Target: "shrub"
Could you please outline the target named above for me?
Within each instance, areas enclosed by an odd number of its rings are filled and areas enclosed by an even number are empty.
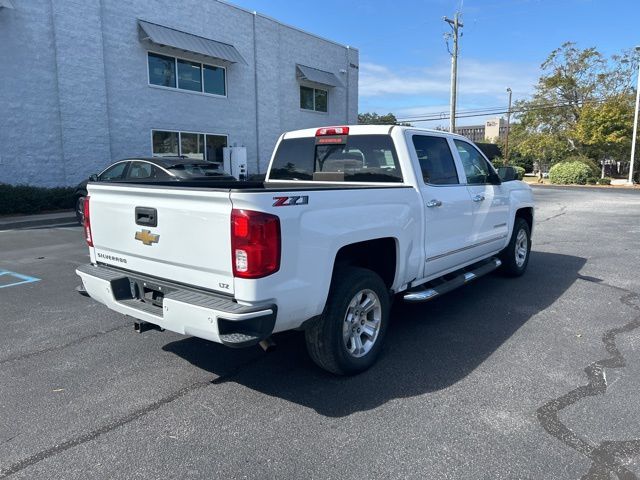
[[[46,211],[65,209],[72,209],[75,205],[74,188],[70,187],[61,187],[49,188],[20,185],[16,186],[0,184],[0,215],[15,214],[31,214]]]
[[[611,181],[612,179],[608,177],[604,177],[597,180],[597,183],[600,185],[611,185]]]
[[[499,157],[496,157],[491,160],[492,165],[497,169],[499,167],[505,166],[505,162],[503,158]]]
[[[524,168],[520,166],[514,166],[515,170],[516,169],[518,176],[518,180],[523,180],[525,172],[525,168]]]
[[[575,155],[565,158],[561,163],[567,163],[578,162],[582,163],[586,165],[590,168],[592,177],[599,178],[601,174],[601,166],[597,161],[590,158],[584,155]]]
[[[564,162],[558,163],[552,166],[549,172],[549,178],[552,184],[578,184],[583,185],[587,183],[587,179],[593,176],[590,167],[584,163],[577,161],[572,162]]]
[[[510,165],[519,166],[525,169],[525,172],[529,172],[529,173],[533,172],[533,167],[534,167],[532,158],[526,157],[522,157],[518,155],[514,153],[514,154],[509,163]]]
[[[587,184],[592,185],[596,185],[598,183],[599,179],[595,177],[589,177],[587,180]]]

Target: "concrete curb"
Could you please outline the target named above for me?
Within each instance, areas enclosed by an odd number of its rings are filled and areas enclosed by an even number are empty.
[[[632,186],[620,185],[578,185],[546,184],[530,183],[526,182],[529,186],[533,187],[565,189],[585,189],[614,190],[619,190],[636,191],[640,192],[640,186],[636,185]]]
[[[25,228],[62,224],[77,223],[76,217],[74,211],[66,211],[49,214],[32,215],[4,218],[0,218],[0,231]]]

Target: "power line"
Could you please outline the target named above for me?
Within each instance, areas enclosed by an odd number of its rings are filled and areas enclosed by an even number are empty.
[[[550,109],[563,108],[579,105],[603,103],[608,99],[594,99],[592,100],[586,100],[575,103],[570,102],[560,103],[554,103],[540,104],[529,107],[512,108],[510,113],[523,113],[531,111]],[[474,109],[459,111],[454,118],[468,118],[482,116],[495,115],[508,113],[509,109],[505,107],[490,107],[483,109]],[[449,119],[449,115],[445,112],[438,112],[436,113],[426,114],[403,118],[397,118],[400,122],[444,120]]]
[[[507,113],[509,110],[505,107],[488,107],[481,109],[472,109],[460,111],[460,115],[456,115],[457,119],[463,116],[467,117],[492,115],[493,114]],[[574,103],[567,102],[563,103],[553,103],[539,104],[532,107],[516,108],[511,110],[512,113],[524,112],[532,110],[567,107],[575,105]],[[414,121],[429,120],[448,119],[446,112],[438,112],[397,119],[400,121]],[[580,104],[600,103],[606,101],[605,99],[596,99],[592,100],[586,100],[576,103]]]

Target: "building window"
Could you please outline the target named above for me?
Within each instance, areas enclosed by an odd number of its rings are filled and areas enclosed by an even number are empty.
[[[181,143],[180,141],[181,149],[181,155],[191,158],[195,159],[204,160],[204,135],[195,133],[180,133]]]
[[[153,156],[184,156],[195,159],[204,160],[211,162],[223,163],[223,148],[227,146],[227,136],[193,132],[183,132],[152,130],[152,152]]]
[[[226,69],[220,66],[210,65],[183,59],[148,52],[148,68],[150,85],[179,89],[221,96],[226,96]]]
[[[327,112],[328,108],[328,92],[325,90],[308,87],[304,86],[300,86],[300,109],[311,110],[319,112]]]
[[[224,96],[226,95],[225,68],[207,65],[203,65],[203,80],[205,93],[207,93]]]
[[[153,131],[152,137],[152,150],[154,156],[178,156],[179,152],[178,145],[179,145],[178,136],[179,138],[178,132],[157,131]]]
[[[177,59],[178,84],[178,88],[193,91],[202,92],[202,77],[201,64],[180,59]]]
[[[175,79],[175,60],[174,58],[152,53],[148,53],[149,83],[156,85],[175,88],[176,84]]]
[[[227,146],[227,137],[220,135],[205,135],[206,155],[207,161],[221,163],[223,162],[223,148]]]

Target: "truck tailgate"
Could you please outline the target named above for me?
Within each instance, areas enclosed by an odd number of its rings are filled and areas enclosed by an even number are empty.
[[[139,273],[211,290],[233,294],[233,277],[231,259],[230,221],[232,206],[228,190],[197,189],[166,187],[109,185],[89,184],[91,229],[94,246],[95,261]]]

